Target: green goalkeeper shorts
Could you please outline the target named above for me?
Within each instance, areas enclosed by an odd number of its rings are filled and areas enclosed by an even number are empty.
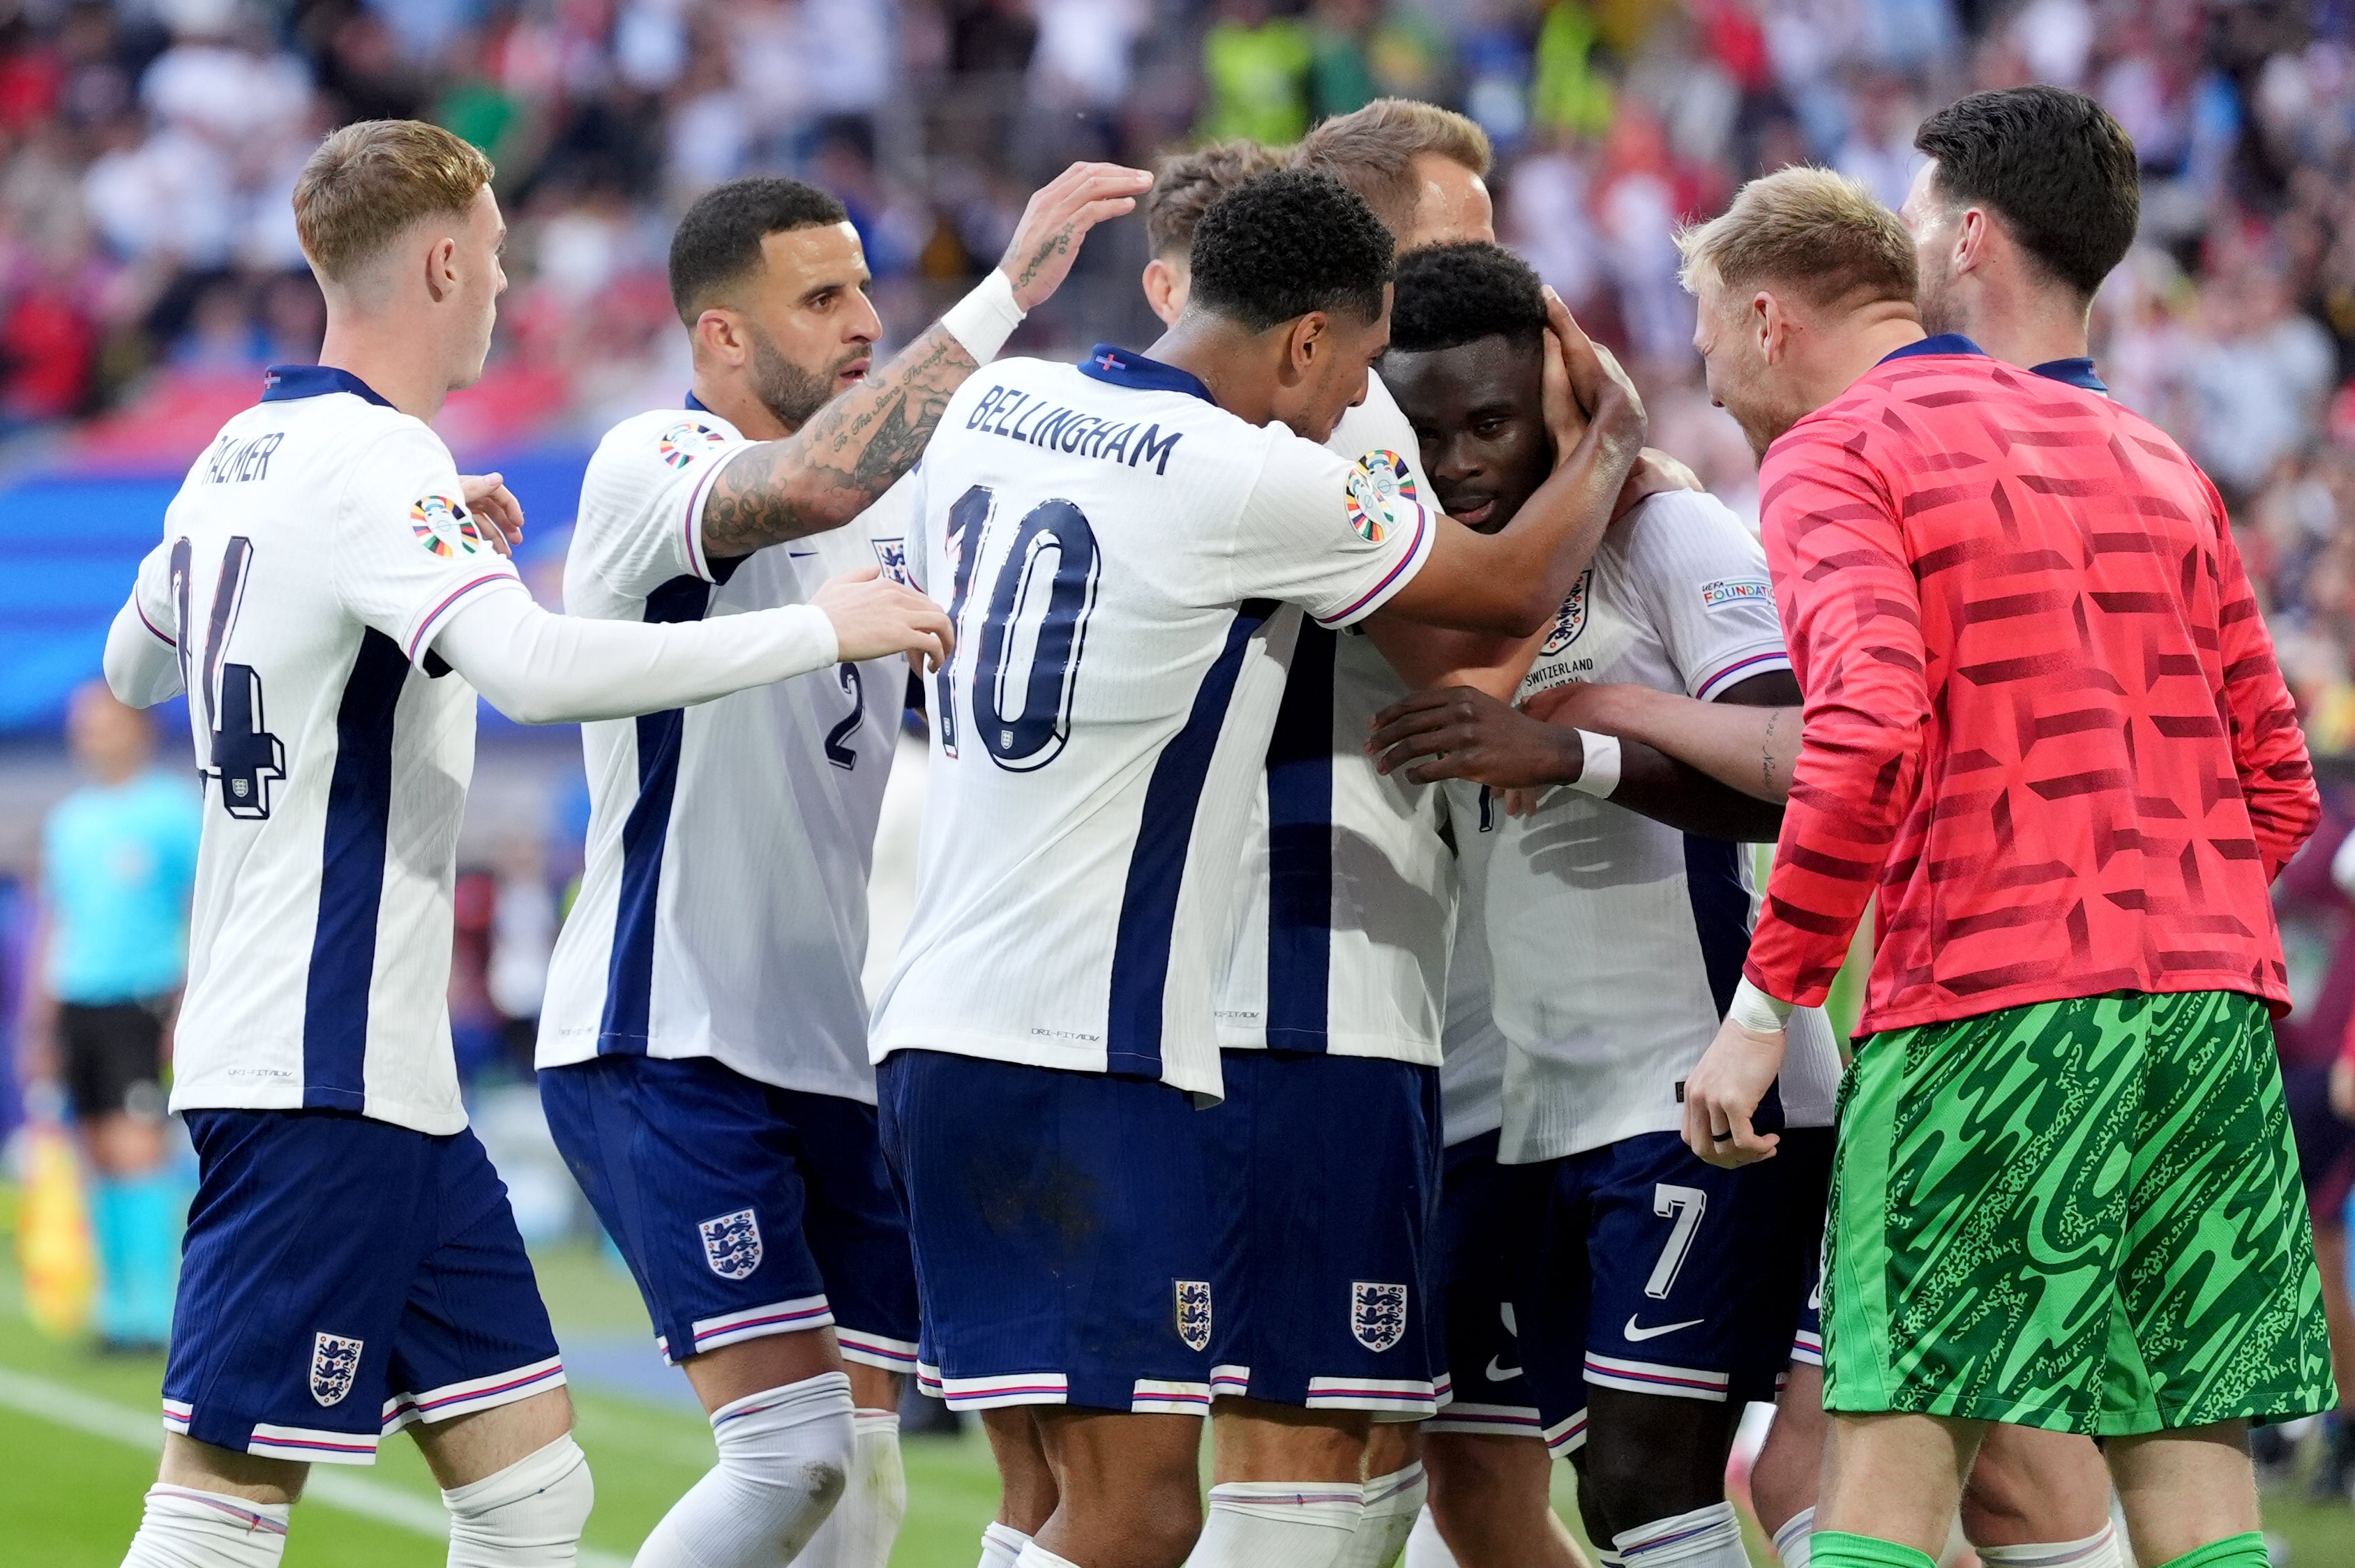
[[[2313,1244],[2267,1012],[2258,998],[2222,991],[2165,995],[2129,993],[2029,1006],[1875,1035],[1860,1048],[1843,1084],[1823,1299],[1826,1408],[1838,1413],[1918,1413],[2094,1435],[2132,1435],[2243,1418],[2281,1420],[2336,1405]]]

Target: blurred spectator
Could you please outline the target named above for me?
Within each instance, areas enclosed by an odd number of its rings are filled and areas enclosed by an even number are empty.
[[[527,1083],[532,1071],[538,1029],[559,922],[556,899],[549,882],[545,854],[538,841],[518,836],[501,846],[495,891],[485,984],[488,998],[501,1018],[506,1062]]]
[[[166,1160],[164,1069],[168,1025],[185,974],[188,910],[196,871],[202,798],[179,773],[153,769],[154,737],[147,716],[118,702],[100,681],[78,690],[69,717],[69,744],[89,782],[53,809],[42,837],[44,923],[24,1040],[23,1075],[52,1098],[61,1088],[92,1169],[90,1215],[101,1280],[97,1320],[101,1339],[112,1348],[152,1351],[168,1338],[186,1191]]]

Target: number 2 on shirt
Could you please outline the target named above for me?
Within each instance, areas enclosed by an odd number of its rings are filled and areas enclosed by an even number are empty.
[[[1102,561],[1092,526],[1073,503],[1051,498],[1033,507],[1016,526],[1005,558],[989,586],[971,690],[972,722],[983,746],[998,765],[1010,771],[1033,771],[1055,760],[1068,740],[1071,708],[1087,623],[1096,594]],[[975,569],[996,522],[993,494],[986,486],[974,485],[951,507],[946,539],[954,555],[950,613],[960,651],[971,644],[964,622]],[[953,698],[954,656],[936,676],[943,753],[956,758],[960,735]]]

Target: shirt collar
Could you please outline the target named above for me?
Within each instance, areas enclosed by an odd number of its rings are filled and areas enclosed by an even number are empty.
[[[261,398],[264,402],[297,400],[339,392],[350,392],[368,401],[389,408],[394,406],[357,377],[342,368],[318,366],[274,366],[266,369]]]
[[[1098,344],[1078,368],[1082,373],[1105,383],[1139,389],[1171,391],[1197,397],[1208,402],[1216,402],[1206,384],[1188,371],[1105,344]]]
[[[1941,334],[1925,337],[1884,355],[1879,363],[1883,364],[1904,357],[1928,356],[1962,355],[1984,356],[1985,351],[1972,340],[1959,334]]]
[[[2097,373],[2094,362],[2091,357],[2081,357],[2052,360],[2031,367],[2032,373],[2106,396],[2109,389]]]
[[[690,411],[708,413],[712,411],[691,389],[686,394],[685,406]]]

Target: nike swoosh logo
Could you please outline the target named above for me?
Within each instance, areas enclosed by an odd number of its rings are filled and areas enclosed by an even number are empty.
[[[1631,1314],[1624,1330],[1624,1338],[1630,1342],[1640,1342],[1706,1322],[1705,1317],[1648,1328],[1639,1326],[1636,1316]]]
[[[1500,1367],[1500,1356],[1493,1356],[1486,1368],[1486,1376],[1491,1382],[1500,1382],[1522,1376],[1524,1370],[1518,1367],[1506,1368]]]

